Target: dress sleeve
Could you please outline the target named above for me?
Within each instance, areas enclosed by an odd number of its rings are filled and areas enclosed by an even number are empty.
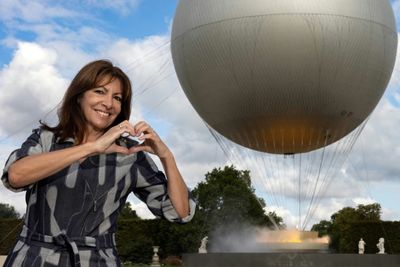
[[[21,148],[14,150],[10,155],[5,165],[1,179],[5,187],[12,191],[16,192],[20,192],[28,189],[32,185],[28,185],[24,187],[19,188],[15,188],[10,185],[9,182],[8,172],[11,165],[18,160],[31,155],[38,154],[43,152],[43,148],[40,136],[41,129],[33,129],[32,133],[22,145]]]
[[[140,151],[137,155],[137,160],[131,170],[131,174],[136,180],[135,186],[133,191],[135,195],[147,205],[149,209],[155,216],[164,218],[171,222],[184,223],[189,222],[193,217],[195,212],[196,204],[189,190],[189,215],[184,218],[180,218],[170,200],[167,191],[167,180],[164,174],[158,170],[152,159],[146,154]]]

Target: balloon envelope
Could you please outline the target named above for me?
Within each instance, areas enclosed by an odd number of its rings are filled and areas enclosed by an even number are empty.
[[[361,0],[251,0],[180,0],[173,23],[171,47],[176,72],[183,89],[192,105],[206,123],[225,137],[243,146],[260,151],[280,154],[305,152],[321,148],[338,140],[353,130],[365,120],[375,107],[384,92],[392,73],[397,49],[397,32],[393,11],[388,0],[371,1]]]

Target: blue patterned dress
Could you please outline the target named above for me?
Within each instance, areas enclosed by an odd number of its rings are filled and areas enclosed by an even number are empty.
[[[17,160],[27,156],[67,148],[74,145],[74,139],[68,139],[62,142],[51,132],[40,128],[34,130],[32,134],[23,144],[21,148],[14,151],[7,161],[2,177],[3,184],[11,190],[16,191],[26,190],[27,209],[23,229],[12,251],[8,256],[5,263],[4,267],[17,266],[80,266],[84,267],[121,266],[116,250],[115,237],[118,216],[127,199],[128,195],[132,192],[140,199],[145,202],[152,213],[158,217],[162,217],[174,222],[188,222],[193,217],[195,209],[195,202],[190,198],[190,213],[188,217],[180,219],[173,207],[167,193],[167,181],[163,173],[159,171],[150,157],[145,153],[141,152],[128,156],[116,153],[110,154],[102,154],[86,158],[83,162],[76,162],[51,176],[23,188],[12,188],[8,181],[8,170],[11,164]]]

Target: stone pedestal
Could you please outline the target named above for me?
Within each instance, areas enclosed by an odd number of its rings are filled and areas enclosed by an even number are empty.
[[[159,260],[158,251],[159,247],[157,246],[153,246],[153,250],[154,254],[153,255],[151,267],[159,267],[161,266]]]

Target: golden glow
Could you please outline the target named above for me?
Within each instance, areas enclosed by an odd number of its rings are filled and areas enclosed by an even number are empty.
[[[338,140],[355,128],[355,126],[361,123],[352,117],[344,117],[339,115],[335,116],[314,116],[305,117],[300,115],[296,116],[294,115],[290,118],[277,116],[271,117],[264,117],[246,118],[242,120],[228,121],[215,125],[210,124],[218,133],[229,133],[224,136],[237,144],[259,151],[277,154],[302,153],[314,150],[330,144]]]
[[[294,243],[298,244],[303,243],[312,243],[325,244],[329,244],[329,238],[327,237],[318,238],[318,232],[306,231],[290,230],[274,231],[260,230],[256,238],[256,243]]]
[[[302,241],[300,237],[300,232],[291,232],[291,234],[290,232],[286,238],[282,240],[282,242],[287,243],[301,243]]]

